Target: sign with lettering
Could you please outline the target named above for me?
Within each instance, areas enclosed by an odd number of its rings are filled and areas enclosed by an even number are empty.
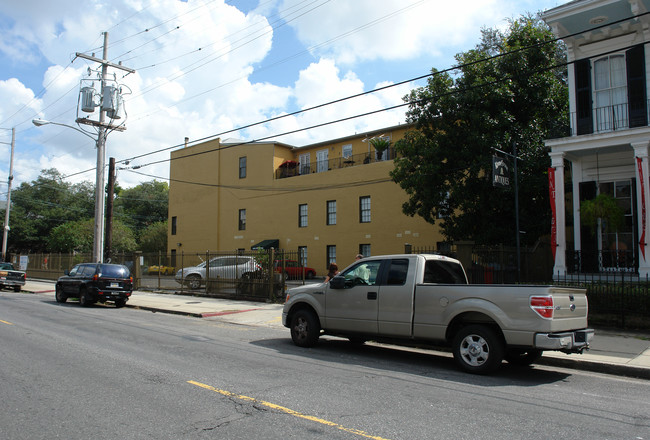
[[[508,164],[506,160],[493,155],[493,175],[492,182],[494,187],[508,188],[510,185],[510,177],[509,168]]]

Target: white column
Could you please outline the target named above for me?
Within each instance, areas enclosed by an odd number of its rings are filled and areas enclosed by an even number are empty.
[[[574,247],[575,250],[581,250],[581,232],[580,203],[580,184],[583,180],[582,163],[581,161],[572,160],[571,163],[572,169],[573,205],[573,225]]]
[[[649,230],[650,224],[650,181],[648,161],[648,156],[649,146],[647,141],[633,144],[635,165],[637,198],[636,203],[637,213],[637,225],[638,241],[637,246],[639,265],[639,277],[643,278],[650,275],[650,248],[647,243],[650,242]]]
[[[566,273],[566,247],[565,204],[564,177],[564,153],[549,152],[551,159],[551,165],[555,170],[555,194],[556,230],[556,248],[553,275],[554,279],[559,276],[564,277]]]

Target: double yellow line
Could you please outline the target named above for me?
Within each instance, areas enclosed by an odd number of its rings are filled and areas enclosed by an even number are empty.
[[[336,423],[313,416],[307,415],[285,407],[268,402],[259,400],[248,396],[236,394],[228,391],[215,388],[215,387],[194,381],[188,381],[188,383],[217,393],[227,397],[236,398],[241,400],[250,402],[270,408],[297,417],[328,426],[369,439],[378,440],[389,440],[382,437],[371,435],[363,431],[357,429],[345,427]]]

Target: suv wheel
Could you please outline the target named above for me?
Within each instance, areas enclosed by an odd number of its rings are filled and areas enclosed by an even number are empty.
[[[62,287],[58,284],[55,289],[55,298],[58,303],[64,303],[67,301],[67,297],[64,293]]]
[[[79,302],[81,306],[86,307],[87,307],[93,304],[93,303],[90,299],[86,290],[82,289],[79,294]]]

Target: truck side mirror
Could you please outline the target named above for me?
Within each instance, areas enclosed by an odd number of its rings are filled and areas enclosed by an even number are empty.
[[[330,288],[335,289],[344,289],[346,280],[343,276],[334,276],[329,282],[329,284]]]

